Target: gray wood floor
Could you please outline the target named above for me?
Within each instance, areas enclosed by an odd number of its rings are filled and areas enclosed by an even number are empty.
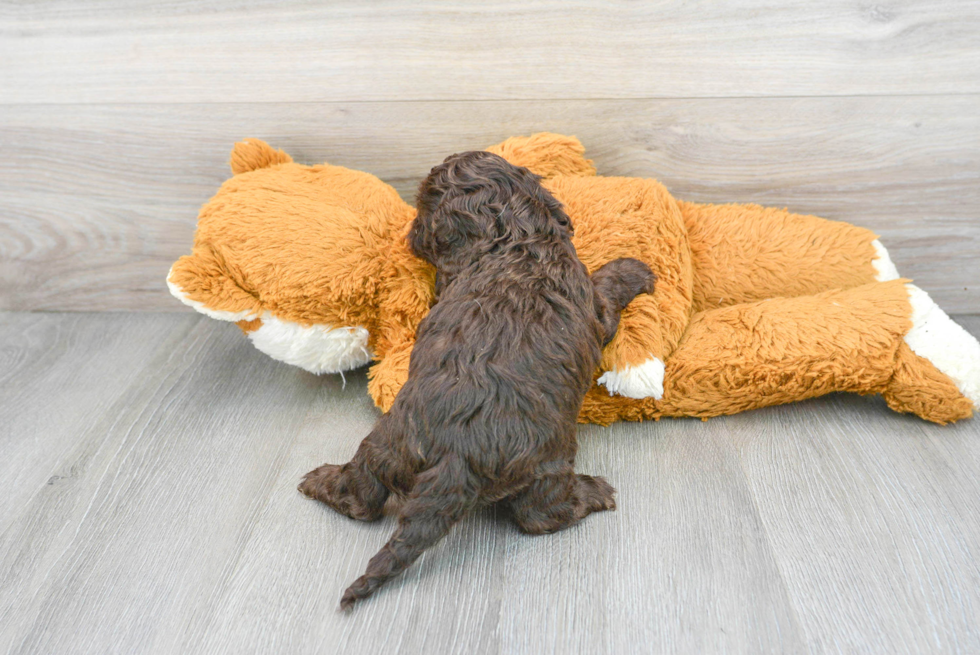
[[[346,377],[316,377],[261,356],[232,326],[192,315],[0,313],[0,653],[295,653],[306,652],[395,653],[745,652],[976,653],[980,647],[980,419],[942,428],[890,412],[878,398],[836,396],[709,421],[681,420],[581,428],[579,470],[605,475],[619,490],[619,511],[593,516],[567,532],[545,537],[525,537],[491,509],[470,517],[402,577],[348,616],[337,612],[339,595],[391,533],[393,520],[367,525],[345,519],[294,491],[301,474],[324,461],[344,462],[376,419],[361,371]],[[970,331],[980,334],[980,317],[960,317]]]
[[[364,526],[336,515],[294,491],[301,474],[320,463],[345,461],[376,419],[362,373],[318,378],[263,357],[233,328],[183,311],[161,283],[172,261],[190,249],[198,209],[228,175],[227,154],[236,139],[263,137],[305,163],[329,162],[376,173],[409,199],[419,179],[447,154],[543,129],[577,134],[603,174],[659,178],[680,198],[704,202],[755,202],[857,223],[879,233],[899,268],[951,312],[980,315],[980,43],[980,0],[655,2],[490,0],[486,2],[197,0],[0,0],[0,311],[0,356],[0,653],[434,653],[980,652],[980,418],[944,429],[889,412],[880,399],[837,396],[725,418],[582,428],[579,469],[605,475],[619,489],[619,508],[552,537],[526,537],[490,509],[471,517],[400,579],[349,617],[336,612],[339,595],[391,533],[393,521]],[[21,311],[123,311],[95,314],[25,313]],[[980,334],[979,315],[962,322]]]

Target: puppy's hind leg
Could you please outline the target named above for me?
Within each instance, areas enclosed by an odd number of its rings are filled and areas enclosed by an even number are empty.
[[[372,470],[369,460],[371,451],[375,449],[372,439],[373,433],[362,441],[357,452],[351,461],[343,465],[325,464],[306,474],[297,489],[307,496],[325,503],[338,512],[354,519],[365,521],[373,521],[381,518],[385,502],[390,493]]]
[[[530,534],[542,534],[555,532],[574,525],[592,512],[615,510],[614,490],[603,478],[573,473],[571,464],[563,461],[555,465],[542,467],[553,469],[537,479],[519,494],[509,500],[513,518],[521,530]]]
[[[444,537],[453,525],[461,519],[474,504],[477,491],[468,483],[465,464],[461,462],[444,460],[437,465],[418,475],[415,486],[400,513],[398,528],[384,547],[370,560],[365,574],[356,580],[345,592],[341,600],[341,609],[348,610],[359,600],[369,596],[388,580],[398,575],[407,568],[427,549]]]

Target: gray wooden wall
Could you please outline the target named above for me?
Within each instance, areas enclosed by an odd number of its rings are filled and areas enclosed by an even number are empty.
[[[0,310],[182,310],[162,283],[169,265],[191,246],[197,209],[227,176],[227,155],[234,140],[262,137],[306,163],[325,161],[374,172],[409,199],[418,180],[447,153],[486,146],[511,135],[547,130],[577,134],[604,174],[657,177],[685,200],[758,202],[849,221],[878,231],[903,275],[914,278],[951,313],[980,313],[980,0],[773,2],[730,1],[588,2],[363,2],[151,2],[63,0],[40,3],[0,1]]]

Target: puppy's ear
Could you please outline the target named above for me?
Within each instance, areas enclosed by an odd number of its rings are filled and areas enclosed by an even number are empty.
[[[547,190],[540,186],[536,175],[533,180],[528,180],[521,190],[509,198],[498,227],[503,233],[518,237],[524,237],[536,234],[545,234],[571,237],[574,233],[571,222],[562,205]]]
[[[545,188],[538,186],[539,194],[544,197],[541,200],[547,209],[553,221],[566,231],[569,237],[574,236],[574,230],[569,217],[565,211],[563,205],[556,199]]]
[[[414,220],[407,237],[409,248],[414,255],[429,262],[430,264],[434,264],[433,259],[433,253],[430,242],[430,232],[424,228],[422,222],[424,219],[420,211]]]
[[[416,198],[417,213],[408,237],[410,248],[415,255],[426,260],[435,265],[440,254],[438,234],[447,231],[447,223],[452,217],[440,208],[447,196],[456,196],[465,191],[465,164],[471,160],[474,153],[458,153],[449,156],[443,162],[432,168],[429,174],[420,183]]]
[[[453,183],[452,166],[459,155],[452,155],[438,165],[432,168],[427,177],[420,183],[416,198],[416,207],[419,216],[425,217],[431,215],[442,201],[445,195],[452,187]]]

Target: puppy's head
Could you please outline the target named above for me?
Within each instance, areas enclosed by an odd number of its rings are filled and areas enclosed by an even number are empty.
[[[410,246],[414,253],[437,267],[457,267],[482,256],[501,243],[536,238],[571,238],[571,224],[561,205],[540,183],[540,178],[525,168],[514,166],[498,155],[483,151],[472,151],[453,155],[434,168],[420,185],[417,200],[417,214],[409,235]]]

